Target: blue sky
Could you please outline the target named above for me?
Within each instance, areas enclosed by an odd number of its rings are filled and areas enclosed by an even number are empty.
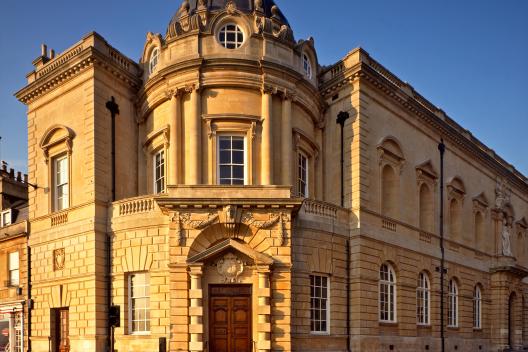
[[[292,26],[297,39],[314,36],[321,65],[332,64],[353,48],[361,46],[385,66],[446,112],[459,123],[522,172],[528,176],[528,87],[528,0],[446,0],[440,1],[406,0],[332,1],[276,0]],[[95,30],[105,37],[109,43],[133,59],[139,59],[148,30],[164,34],[169,20],[180,5],[180,0],[103,0],[80,1],[72,0],[26,1],[4,0],[0,6],[0,115],[1,157],[19,170],[26,170],[27,141],[25,107],[13,97],[13,93],[24,86],[26,74],[32,70],[31,62],[39,55],[41,42],[60,52],[76,42],[85,34]]]

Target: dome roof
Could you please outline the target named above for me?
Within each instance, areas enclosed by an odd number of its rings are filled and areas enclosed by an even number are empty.
[[[255,9],[255,0],[202,0],[207,6],[208,10],[212,12],[224,9],[229,1],[233,2],[238,10],[245,13],[252,13]],[[262,9],[266,17],[271,17],[273,16],[285,25],[290,26],[286,18],[282,13],[273,0],[260,0],[262,3]],[[184,0],[183,4],[188,1],[189,6],[188,14],[192,15],[196,13],[199,1],[200,0]],[[170,23],[171,25],[179,21],[183,11],[185,11],[184,6],[182,5],[172,19]],[[272,9],[275,6],[276,8],[273,12]]]

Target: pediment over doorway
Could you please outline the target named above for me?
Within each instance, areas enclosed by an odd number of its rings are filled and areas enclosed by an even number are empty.
[[[268,266],[273,264],[273,259],[267,255],[254,250],[246,244],[233,239],[226,239],[214,245],[200,253],[192,257],[187,260],[187,264],[194,264],[203,263],[211,259],[213,259],[226,252],[226,251],[233,250],[240,253],[249,258],[257,265],[263,265]]]

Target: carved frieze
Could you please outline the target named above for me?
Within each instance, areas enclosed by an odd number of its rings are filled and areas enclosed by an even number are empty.
[[[203,214],[193,214],[189,212],[171,211],[169,215],[170,217],[170,230],[177,246],[185,246],[188,230],[203,230],[210,226],[217,224],[223,225],[225,236],[232,238],[237,237],[241,224],[254,228],[257,231],[275,229],[280,233],[282,245],[286,245],[289,239],[288,232],[288,223],[290,220],[290,214],[285,212],[273,213],[255,218],[253,213],[237,205],[227,205],[221,209],[209,212],[207,215]]]

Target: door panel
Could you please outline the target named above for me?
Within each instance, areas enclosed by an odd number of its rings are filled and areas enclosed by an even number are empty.
[[[235,285],[233,286],[215,286],[210,289],[210,341],[211,352],[251,352],[251,294],[250,287],[246,286]]]

